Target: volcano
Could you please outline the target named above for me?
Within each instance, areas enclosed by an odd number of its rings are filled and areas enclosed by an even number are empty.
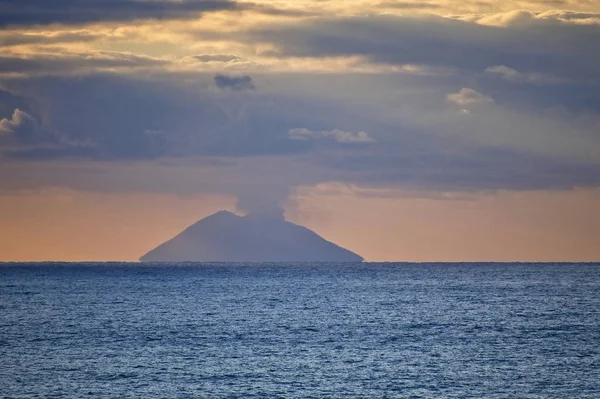
[[[220,211],[195,223],[173,238],[145,254],[139,259],[143,262],[249,262],[363,262],[362,257],[327,240],[307,228],[287,221],[282,218],[257,215],[240,216],[227,211]]]

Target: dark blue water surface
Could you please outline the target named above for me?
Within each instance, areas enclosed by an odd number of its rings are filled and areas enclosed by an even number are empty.
[[[0,398],[261,398],[265,397],[306,398],[600,398],[600,264],[366,264],[143,265],[137,264],[0,264]]]

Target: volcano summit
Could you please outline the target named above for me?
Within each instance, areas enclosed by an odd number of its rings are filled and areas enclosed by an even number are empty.
[[[139,259],[143,262],[183,262],[187,261],[206,262],[216,261],[233,262],[360,262],[364,258],[352,252],[324,239],[314,232],[306,228],[276,217],[254,215],[240,216],[227,211],[220,211],[196,222],[178,235],[147,253]]]

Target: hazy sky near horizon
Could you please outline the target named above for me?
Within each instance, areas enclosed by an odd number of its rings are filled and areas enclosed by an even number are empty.
[[[434,261],[595,261],[600,260],[600,66],[600,2],[595,0],[420,1],[226,0],[30,0],[1,2],[0,25],[0,260],[133,260],[202,217],[220,209],[257,213],[284,206],[287,217],[372,260]]]

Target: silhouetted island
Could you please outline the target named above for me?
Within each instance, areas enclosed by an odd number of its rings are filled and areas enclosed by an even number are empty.
[[[247,262],[361,262],[364,258],[352,252],[324,239],[314,232],[306,228],[287,221],[280,217],[262,216],[254,215],[240,216],[227,211],[220,211],[198,221],[170,240],[160,245],[140,258],[141,262],[183,262],[187,261],[208,262],[212,261]]]

